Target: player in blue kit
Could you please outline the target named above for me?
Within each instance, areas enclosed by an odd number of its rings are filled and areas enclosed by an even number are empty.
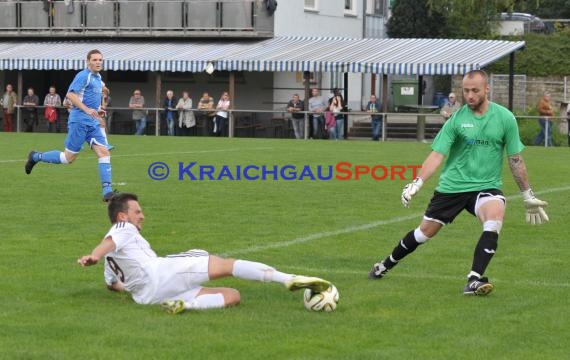
[[[103,201],[107,202],[114,194],[111,186],[112,180],[110,157],[106,135],[100,125],[104,124],[104,111],[101,106],[102,94],[104,84],[99,73],[102,69],[103,59],[102,53],[98,50],[94,49],[87,54],[87,68],[78,73],[75,77],[69,88],[66,96],[73,105],[68,122],[68,133],[64,143],[66,149],[62,152],[57,150],[42,152],[30,151],[25,167],[25,173],[30,174],[34,166],[39,162],[58,164],[71,164],[77,157],[84,142],[88,143],[98,157],[98,168],[102,187]]]

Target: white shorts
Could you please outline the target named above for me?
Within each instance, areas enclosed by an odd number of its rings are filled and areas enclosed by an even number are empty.
[[[185,252],[158,258],[151,263],[145,266],[145,270],[149,278],[149,285],[145,286],[143,291],[133,294],[133,299],[140,304],[158,304],[166,300],[174,300],[178,299],[188,302],[192,301],[203,287],[201,285],[209,280],[208,272],[209,252],[202,250],[194,249]]]

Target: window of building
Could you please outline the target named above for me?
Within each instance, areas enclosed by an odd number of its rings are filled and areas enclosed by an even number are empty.
[[[304,8],[305,10],[314,11],[318,11],[318,0],[304,0]]]
[[[357,1],[355,0],[345,0],[345,5],[344,10],[345,14],[357,16]]]
[[[383,15],[384,11],[383,10],[383,6],[384,0],[366,0],[366,14],[369,15],[374,15],[379,16]]]

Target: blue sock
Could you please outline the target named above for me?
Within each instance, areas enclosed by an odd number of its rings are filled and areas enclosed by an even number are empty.
[[[35,153],[33,156],[33,160],[39,162],[39,161],[48,163],[59,164],[61,163],[60,157],[61,155],[61,151],[55,150],[51,151],[50,151],[42,153]]]
[[[112,191],[112,174],[111,170],[110,157],[106,155],[106,157],[99,158],[99,165],[98,163],[99,174],[101,182],[103,194],[104,195]]]

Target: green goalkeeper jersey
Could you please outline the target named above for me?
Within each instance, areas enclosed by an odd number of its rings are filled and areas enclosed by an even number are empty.
[[[517,123],[513,114],[503,106],[490,102],[487,112],[482,116],[476,116],[466,104],[459,110],[446,122],[434,140],[432,146],[432,150],[447,156],[436,191],[444,193],[457,193],[490,189],[500,189],[502,185],[502,172],[503,154],[506,149],[507,156],[519,153],[525,148],[520,139]]]

